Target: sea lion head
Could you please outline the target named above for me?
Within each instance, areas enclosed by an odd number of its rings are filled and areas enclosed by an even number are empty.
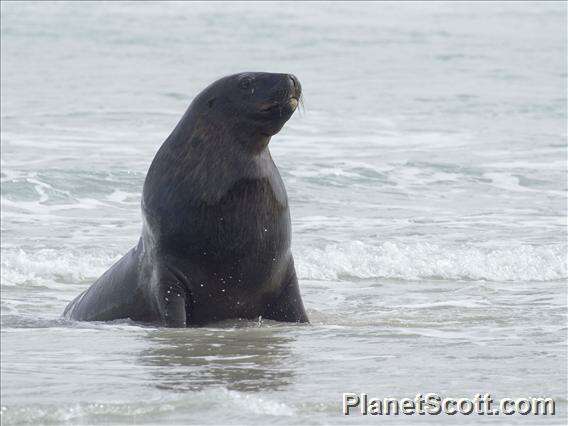
[[[285,74],[258,72],[246,72],[228,76],[214,82],[198,95],[195,102],[199,104],[199,109],[203,115],[217,119],[222,118],[225,124],[242,134],[243,133],[253,137],[269,138],[280,131],[283,126],[295,111],[301,99],[302,89],[298,80],[293,74]]]

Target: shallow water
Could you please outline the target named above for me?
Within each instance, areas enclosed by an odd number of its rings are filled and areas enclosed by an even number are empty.
[[[2,424],[38,423],[317,424],[375,422],[519,422],[566,423],[566,276],[566,4],[213,4],[54,4],[2,3],[2,277]],[[287,187],[293,223],[293,250],[311,326],[237,321],[184,330],[157,329],[125,321],[108,324],[67,322],[60,318],[63,308],[137,241],[141,225],[139,202],[144,176],[155,152],[181,116],[193,96],[217,77],[246,69],[295,73],[303,84],[306,105],[271,142],[271,150]],[[453,416],[346,418],[340,414],[342,392],[366,392],[375,397],[413,397],[417,392],[464,398],[489,391],[495,398],[543,396],[557,399],[557,415],[552,418]]]

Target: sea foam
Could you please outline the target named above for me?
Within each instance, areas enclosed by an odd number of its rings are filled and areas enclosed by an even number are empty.
[[[492,249],[472,246],[446,247],[426,242],[407,243],[387,242],[375,244],[354,241],[327,245],[322,248],[300,247],[295,253],[295,260],[300,278],[318,280],[332,280],[345,277],[362,279],[379,278],[409,280],[432,279],[462,280],[511,281],[544,281],[565,279],[567,275],[566,247],[560,244],[542,246],[520,245],[509,248]]]
[[[491,248],[471,246],[450,247],[426,242],[403,243],[390,241],[374,244],[357,241],[325,245],[322,249],[304,245],[294,249],[294,256],[299,278],[310,280],[369,279],[373,278],[407,280],[435,279],[452,280],[521,281],[546,281],[567,279],[568,273],[566,247],[562,244],[541,246],[521,245],[508,248]],[[121,257],[120,253],[100,250],[60,252],[52,249],[43,249],[33,252],[22,250],[3,249],[2,254],[2,283],[6,286],[14,286],[26,283],[56,287],[60,284],[76,284],[95,279]]]

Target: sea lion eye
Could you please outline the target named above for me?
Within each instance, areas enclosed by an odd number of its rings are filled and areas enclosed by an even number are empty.
[[[246,78],[241,79],[240,83],[240,87],[245,90],[249,89],[252,81],[251,78],[246,77]]]

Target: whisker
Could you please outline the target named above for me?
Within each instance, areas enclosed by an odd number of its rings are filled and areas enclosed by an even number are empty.
[[[303,93],[301,93],[299,99],[298,98],[299,104],[299,108],[300,115],[304,116],[306,112],[305,103],[305,99]]]

